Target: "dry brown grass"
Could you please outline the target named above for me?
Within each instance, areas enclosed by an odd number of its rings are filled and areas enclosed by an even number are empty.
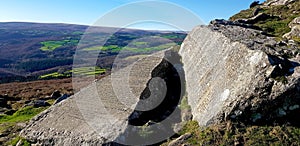
[[[68,94],[73,94],[72,81],[73,80],[70,78],[65,79],[44,80],[28,82],[18,82],[10,83],[0,84],[0,95],[6,95],[9,97],[11,97],[19,99],[29,100],[43,98],[47,96],[50,96],[55,90],[59,90],[61,93]]]

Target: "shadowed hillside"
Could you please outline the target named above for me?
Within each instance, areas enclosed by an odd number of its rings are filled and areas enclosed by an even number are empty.
[[[91,27],[79,25],[63,24],[50,24],[28,23],[14,23],[0,23],[0,82],[25,81],[48,78],[63,78],[71,76],[71,70],[73,62],[73,56],[82,37],[87,29],[93,29],[93,38],[90,38],[89,43],[83,48],[78,49],[84,52],[102,51],[98,58],[97,66],[103,69],[110,69],[114,59],[120,50],[124,49],[128,49],[128,56],[135,54],[146,54],[156,50],[160,50],[165,49],[173,45],[181,44],[186,34],[178,32],[170,32],[148,31],[129,29],[122,29],[103,27]],[[133,40],[144,37],[161,37],[175,42],[175,44],[168,44],[168,42],[163,41],[153,44],[147,44],[144,42],[138,42],[133,46],[128,46]],[[110,37],[102,48],[98,47],[99,45],[96,40],[102,40],[108,37]],[[116,31],[111,37],[109,34]]]

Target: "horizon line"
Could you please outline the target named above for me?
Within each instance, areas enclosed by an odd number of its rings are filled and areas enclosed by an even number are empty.
[[[53,24],[70,25],[84,26],[89,27],[103,27],[108,28],[125,29],[137,30],[150,31],[163,31],[180,32],[189,32],[192,30],[178,30],[166,29],[162,29],[156,28],[158,29],[153,28],[149,29],[140,27],[123,27],[107,26],[99,26],[87,24],[74,23],[70,22],[45,22],[29,21],[0,21],[0,23],[24,23],[41,24]],[[203,25],[203,24],[199,24],[199,25]],[[208,25],[206,24],[204,24],[204,25]]]

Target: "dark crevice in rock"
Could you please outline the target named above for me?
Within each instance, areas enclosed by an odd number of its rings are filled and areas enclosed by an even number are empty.
[[[176,52],[170,51],[166,51],[165,57],[159,65],[153,70],[151,74],[152,78],[160,78],[164,80],[167,87],[167,90],[164,98],[160,104],[152,110],[144,111],[135,110],[128,118],[128,123],[129,125],[123,134],[119,135],[114,142],[104,144],[109,146],[122,145],[117,143],[125,143],[151,145],[151,140],[156,140],[167,135],[171,136],[175,133],[173,129],[174,123],[181,123],[181,116],[180,112],[177,107],[180,102],[185,90],[184,83],[184,73],[182,67],[181,58]],[[151,80],[147,84],[147,86],[142,93],[139,100],[144,100],[150,97],[152,98],[149,85]],[[142,128],[140,127],[149,128],[148,131],[153,131],[144,136],[141,133]],[[138,102],[137,107],[142,103]],[[161,96],[157,94],[153,96]],[[160,125],[158,126],[152,126],[153,125]],[[155,86],[160,86],[159,84]]]
[[[161,104],[154,109],[153,110],[145,111],[135,111],[130,115],[129,120],[129,124],[132,125],[137,126],[141,126],[147,123],[148,121],[159,122],[163,120],[169,116],[174,110],[177,106],[179,102],[180,101],[182,88],[180,76],[173,64],[168,61],[169,60],[164,59],[152,72],[152,78],[154,78],[158,77],[164,80],[166,84],[167,88],[167,92],[165,97]],[[151,96],[151,93],[149,87],[149,82],[146,89],[143,92],[139,99],[143,100],[146,99]]]
[[[273,78],[285,76],[289,76],[293,74],[294,73],[294,69],[298,66],[300,66],[300,64],[296,62],[289,61],[288,59],[284,58],[280,58],[277,56],[272,55],[268,55],[269,61],[271,64],[271,65],[275,66],[275,67],[271,75],[271,78]]]

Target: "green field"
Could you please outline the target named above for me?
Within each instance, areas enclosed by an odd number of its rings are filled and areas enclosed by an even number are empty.
[[[53,78],[65,77],[69,77],[68,76],[67,74],[62,74],[57,72],[53,72],[55,73],[46,74],[39,77],[40,79]]]
[[[43,45],[40,49],[40,50],[45,51],[54,51],[54,50],[63,46],[75,46],[77,45],[79,41],[78,40],[68,39],[64,39],[66,40],[50,41],[45,41],[40,43]]]
[[[76,31],[71,34],[76,35],[83,35],[85,33],[80,31]]]
[[[68,72],[71,72],[76,75],[86,76],[93,75],[97,75],[102,74],[106,72],[106,69],[103,69],[99,67],[83,67],[79,68],[72,68],[74,69]]]
[[[110,45],[108,46],[96,46],[88,48],[85,48],[82,50],[87,51],[112,51],[117,52],[115,51],[119,51],[123,48],[116,46],[118,45]]]
[[[185,37],[185,35],[171,34],[168,34],[160,36],[167,39],[179,39],[177,38],[181,39],[179,38],[184,39]]]
[[[148,45],[150,43],[146,42],[133,42],[133,45],[137,46],[141,46]]]
[[[137,53],[146,53],[152,51],[157,51],[167,49],[171,47],[176,45],[176,43],[169,43],[156,46],[149,47],[145,47],[145,46],[149,44],[146,42],[136,42],[132,45],[135,47],[128,47],[130,46],[123,47],[123,48],[116,45],[102,46],[96,46],[88,48],[85,48],[82,50],[87,51],[101,51],[114,52],[114,53],[122,51],[127,51]],[[143,47],[141,47],[142,45]]]
[[[71,70],[61,73],[55,72],[39,76],[39,79],[45,79],[60,78],[71,77],[72,75],[72,73],[76,75],[82,76],[99,75],[105,73],[106,73],[106,69],[103,69],[99,67],[82,67],[78,68],[75,68]]]

